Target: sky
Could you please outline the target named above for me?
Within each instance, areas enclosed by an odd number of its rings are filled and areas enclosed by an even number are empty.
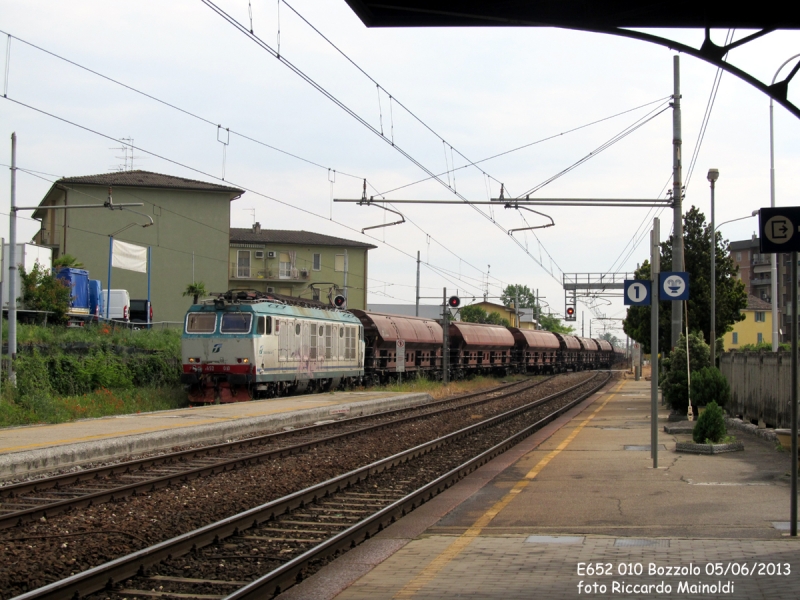
[[[549,198],[663,198],[671,187],[673,51],[652,44],[605,35],[541,28],[367,29],[342,0],[292,0],[290,4],[259,0],[220,0],[215,4],[250,30],[263,42],[257,44],[199,0],[121,2],[114,0],[0,0],[0,53],[5,67],[0,112],[0,235],[8,238],[10,135],[17,132],[17,165],[38,174],[17,173],[17,205],[37,205],[57,177],[104,173],[128,166],[120,138],[133,138],[133,168],[243,187],[249,190],[231,205],[231,226],[307,230],[377,245],[369,260],[369,303],[414,303],[417,254],[421,253],[421,303],[435,304],[445,288],[468,303],[485,295],[495,302],[505,286],[517,283],[539,291],[545,310],[564,314],[563,273],[627,273],[648,258],[647,230],[658,212],[662,241],[671,234],[672,212],[639,208],[536,207],[548,217],[496,206],[394,204],[406,223],[361,231],[400,218],[378,207],[332,201],[361,198],[365,178],[368,196],[390,200],[486,201],[504,195]],[[722,78],[686,192],[684,208],[694,205],[710,216],[709,168],[720,169],[716,190],[716,222],[720,224],[769,205],[769,101],[763,94],[726,72]],[[683,54],[681,65],[684,183],[687,177],[717,68]],[[782,107],[775,106],[776,205],[799,205],[800,122]],[[732,52],[728,60],[766,82],[800,48],[798,32],[776,32]],[[578,306],[577,330],[595,335],[606,329],[621,338],[622,297]],[[720,225],[726,240],[747,239],[757,230],[756,218]],[[699,46],[701,31],[660,31],[662,36]],[[38,222],[20,219],[18,241],[28,241],[38,230]],[[552,217],[555,227],[508,234],[508,230],[547,224]],[[609,141],[636,123],[642,126],[600,152]],[[590,154],[591,158],[541,188],[544,183]],[[728,30],[712,31],[713,40],[722,43]],[[800,104],[800,94],[790,85],[789,99]]]

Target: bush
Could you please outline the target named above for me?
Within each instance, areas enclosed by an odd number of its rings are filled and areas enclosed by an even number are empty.
[[[693,403],[699,406],[705,406],[712,402],[716,402],[721,407],[725,407],[730,397],[730,388],[727,381],[718,368],[711,366],[702,369],[692,374],[691,385],[691,396]]]
[[[693,430],[693,439],[695,443],[716,443],[723,439],[727,433],[722,409],[713,401],[707,405],[705,410],[700,416]]]
[[[679,338],[678,342],[668,359],[664,361],[665,372],[663,376],[662,387],[665,399],[670,405],[673,411],[685,414],[688,410],[688,377],[687,370],[686,337],[682,334]],[[689,361],[693,379],[697,371],[710,366],[710,349],[700,333],[689,333]]]

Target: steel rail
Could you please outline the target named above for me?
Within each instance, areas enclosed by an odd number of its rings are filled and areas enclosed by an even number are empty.
[[[100,480],[104,476],[133,474],[146,468],[203,457],[215,453],[228,452],[244,446],[262,445],[286,437],[302,435],[338,428],[370,419],[391,417],[404,412],[440,406],[439,409],[394,420],[370,425],[305,442],[267,450],[182,470],[181,471],[85,494],[0,515],[0,530],[44,517],[46,518],[72,508],[80,508],[108,502],[139,493],[146,493],[177,483],[235,469],[242,466],[300,453],[316,447],[379,429],[398,425],[406,422],[473,406],[502,398],[510,394],[534,388],[552,378],[548,378],[541,381],[529,382],[519,390],[507,390],[522,383],[515,382],[494,388],[418,406],[400,408],[370,415],[354,417],[333,422],[269,434],[237,441],[131,461],[85,471],[75,474],[71,473],[45,479],[11,485],[0,489],[0,496],[10,499],[21,493],[36,492],[73,484]],[[442,406],[481,395],[496,394],[500,390],[500,394],[469,403],[452,406]],[[70,490],[79,495],[81,489]]]
[[[373,475],[503,422],[590,383],[592,379],[528,404],[430,441],[251,509],[119,558],[56,582],[17,596],[14,600],[65,600],[79,598],[112,586],[145,571],[149,567],[171,557],[180,556],[276,518],[286,512],[300,508],[364,480]],[[267,586],[277,590],[286,589],[295,582],[305,563],[313,557],[320,557],[360,542],[387,525],[401,515],[426,501],[425,494],[430,497],[449,486],[462,476],[478,467],[597,391],[609,380],[610,375],[579,398],[472,459],[356,525],[332,537],[313,549],[299,556],[235,592],[229,598],[263,598]]]

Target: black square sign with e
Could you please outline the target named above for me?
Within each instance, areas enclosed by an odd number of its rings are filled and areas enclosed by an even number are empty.
[[[774,208],[763,208],[759,210],[760,253],[776,253],[800,251],[800,207],[779,207]]]

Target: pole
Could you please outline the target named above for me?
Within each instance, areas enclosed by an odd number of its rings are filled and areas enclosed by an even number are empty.
[[[345,304],[344,308],[348,308],[348,270],[349,266],[348,261],[348,252],[346,248],[344,251],[344,264],[343,293],[345,300]]]
[[[8,316],[9,323],[8,342],[8,379],[12,387],[16,382],[16,377],[14,369],[14,363],[17,351],[17,319],[16,288],[17,280],[16,233],[17,225],[16,192],[16,135],[14,131],[11,137],[12,146],[11,151],[11,173],[9,246],[9,267],[8,271],[9,275],[8,290],[9,305]]]
[[[682,140],[681,136],[680,81],[680,71],[679,56],[675,55],[673,59],[674,78],[673,111],[673,235],[672,270],[678,272],[684,271],[684,259],[682,217],[682,173],[681,152]],[[681,334],[682,326],[682,301],[672,301],[671,311],[671,347],[675,347]]]
[[[536,317],[535,328],[536,330],[541,329],[540,324],[541,311],[538,288],[537,287],[536,294]]]
[[[416,295],[415,316],[419,316],[420,289],[420,251],[417,251],[417,257],[416,280]]]
[[[151,260],[152,250],[150,246],[148,246],[147,261],[147,294],[146,317],[147,327],[149,330],[151,323],[150,315],[151,297]]]
[[[447,292],[446,287],[443,290],[443,318],[442,322],[443,326],[443,339],[442,352],[443,382],[445,385],[449,384],[449,362],[448,339],[449,328],[448,321],[449,312],[447,300]]]
[[[581,314],[581,337],[584,337],[584,311],[582,311]]]
[[[656,217],[653,222],[653,229],[651,235],[651,367],[651,454],[654,469],[658,469],[658,409],[657,405],[658,399],[658,350],[659,288],[660,254],[659,246],[660,238],[660,221]]]
[[[3,254],[4,250],[5,242],[3,238],[0,238],[0,373],[2,370],[2,330],[3,330],[2,313],[3,282],[2,277],[4,273],[3,266],[5,258]],[[0,376],[0,383],[2,379]]]
[[[113,236],[109,236],[110,240],[109,251],[109,261],[108,265],[107,286],[106,318],[108,321],[110,316],[110,301],[111,281],[112,269],[113,247]]]
[[[518,288],[515,295],[515,303],[514,307],[516,319],[516,327],[520,328],[519,305],[519,297]]]
[[[772,351],[777,353],[779,341],[778,289],[778,277],[777,270],[778,254],[772,252],[771,257],[771,296],[772,318]],[[770,205],[773,209],[776,205],[775,194],[774,142],[773,101],[770,97],[769,121],[770,126]],[[777,70],[772,80],[773,86],[782,68],[793,60],[800,58],[800,54],[796,54],[785,61]]]
[[[716,341],[716,330],[715,328],[716,310],[716,285],[715,264],[716,252],[715,211],[715,183],[716,179],[711,178],[711,171],[709,171],[709,176],[711,188],[711,231],[710,254],[710,293],[711,297],[710,316],[710,333],[709,337],[710,351],[710,366],[716,367],[715,353]]]
[[[792,445],[791,450],[792,454],[790,520],[790,536],[797,537],[797,512],[798,506],[797,502],[798,486],[798,402],[798,320],[797,316],[798,304],[798,293],[797,272],[798,252],[793,250],[792,255],[791,275],[792,299],[791,319],[792,323],[791,361],[791,425]]]

